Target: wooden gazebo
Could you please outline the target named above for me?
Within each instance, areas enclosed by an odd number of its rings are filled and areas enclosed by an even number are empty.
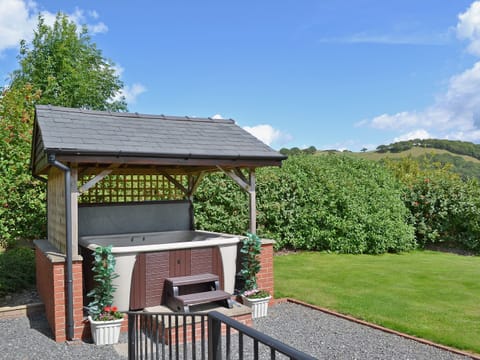
[[[44,179],[48,184],[48,239],[37,241],[37,285],[41,297],[45,304],[47,316],[57,341],[80,338],[84,335],[81,257],[78,252],[78,203],[122,203],[183,198],[192,201],[195,192],[204,175],[210,172],[222,171],[237,183],[249,196],[250,220],[250,232],[256,233],[255,186],[255,168],[265,166],[280,166],[285,157],[272,149],[235,124],[234,120],[104,112],[49,106],[36,106],[32,146],[31,167],[33,175]],[[273,279],[266,279],[266,287],[273,287]]]

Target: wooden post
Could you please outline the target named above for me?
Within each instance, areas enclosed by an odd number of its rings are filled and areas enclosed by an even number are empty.
[[[71,165],[71,179],[70,183],[71,193],[65,196],[70,196],[71,202],[70,204],[71,208],[71,214],[72,242],[72,256],[74,257],[78,255],[78,190],[77,186],[78,180],[78,168],[76,164]]]
[[[255,169],[250,169],[249,176],[249,192],[248,190],[249,198],[249,203],[250,223],[250,233],[255,234],[256,234],[256,184]]]

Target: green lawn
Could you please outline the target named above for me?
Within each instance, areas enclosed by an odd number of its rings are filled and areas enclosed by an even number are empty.
[[[480,353],[480,257],[470,257],[426,251],[419,251],[400,255],[388,254],[378,256],[366,255],[343,255],[308,252],[274,257],[275,281],[275,297],[290,297],[369,321],[396,330],[457,348]]]

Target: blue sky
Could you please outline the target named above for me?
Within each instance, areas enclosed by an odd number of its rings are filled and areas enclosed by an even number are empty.
[[[320,149],[347,149],[355,151],[409,138],[444,138],[480,142],[480,1],[446,0],[363,0],[333,1],[329,0],[199,1],[116,1],[0,0],[0,75],[4,84],[8,83],[8,74],[17,68],[16,56],[20,39],[31,39],[39,11],[50,21],[58,10],[69,14],[76,22],[90,26],[92,38],[106,57],[114,61],[126,86],[125,91],[130,111],[144,113],[232,118],[275,148],[313,145]]]

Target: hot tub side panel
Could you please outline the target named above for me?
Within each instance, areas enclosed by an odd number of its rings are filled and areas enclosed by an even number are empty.
[[[164,285],[165,279],[169,277],[182,276],[204,273],[212,273],[220,276],[220,285],[223,290],[224,286],[224,278],[221,257],[218,247],[207,247],[205,248],[200,248],[176,250],[157,252],[138,254],[132,277],[131,293],[130,298],[130,307],[132,310],[142,309],[146,307],[155,306],[165,303]]]

